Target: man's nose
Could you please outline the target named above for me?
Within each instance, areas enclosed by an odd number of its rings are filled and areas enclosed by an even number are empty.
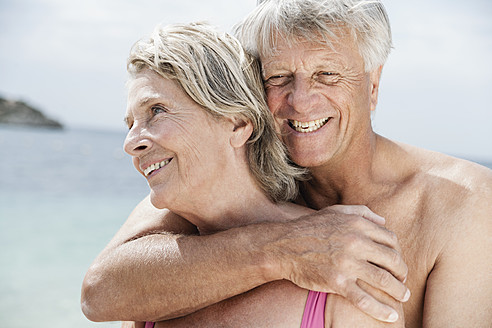
[[[146,129],[143,129],[137,125],[133,125],[125,138],[124,147],[125,152],[132,156],[138,156],[145,151],[150,150],[152,143],[150,137],[148,134]]]
[[[306,113],[310,111],[314,108],[316,101],[317,97],[316,93],[312,89],[313,85],[310,79],[305,77],[303,78],[295,78],[290,94],[288,96],[288,103],[296,112],[301,113]]]

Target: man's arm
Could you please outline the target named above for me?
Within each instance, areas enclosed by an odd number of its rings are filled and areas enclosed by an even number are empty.
[[[429,276],[425,293],[423,327],[492,327],[492,321],[492,266],[492,189],[492,179],[489,179],[488,191],[482,190],[477,200],[472,204],[468,204],[467,209],[460,214],[461,219],[453,222],[452,226],[444,222],[440,228],[446,231],[448,237],[438,258]]]
[[[82,293],[82,306],[87,318],[96,321],[131,320],[144,321],[156,321],[184,315],[252,289],[260,285],[276,280],[287,279],[304,288],[334,292],[346,297],[364,311],[381,320],[386,320],[392,312],[390,307],[377,301],[357,285],[358,278],[400,300],[404,298],[406,287],[398,280],[404,280],[407,269],[396,249],[397,241],[394,235],[382,227],[367,220],[361,216],[377,219],[367,208],[355,206],[348,212],[359,212],[360,215],[344,214],[337,210],[325,210],[308,217],[284,223],[265,223],[241,227],[206,236],[185,235],[196,231],[188,222],[168,212],[154,210],[147,198],[139,205],[119,232],[90,268],[84,281]],[[172,233],[151,233],[155,231],[166,231]]]
[[[217,234],[198,237],[196,228],[187,221],[166,210],[158,210],[153,207],[148,197],[140,203],[114,238],[96,259],[89,269],[84,280],[82,290],[82,309],[88,318],[95,321],[138,320],[155,320],[180,316],[251,289],[266,282],[260,262],[260,252],[250,253],[247,246],[259,241],[254,237],[257,227],[252,226],[249,233],[242,234],[232,230]]]

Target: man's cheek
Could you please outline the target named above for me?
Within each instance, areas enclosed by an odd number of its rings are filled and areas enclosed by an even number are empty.
[[[278,92],[271,91],[267,91],[266,94],[267,100],[267,104],[270,110],[270,111],[273,115],[275,117],[278,112],[279,107],[280,109],[281,103],[281,98]]]

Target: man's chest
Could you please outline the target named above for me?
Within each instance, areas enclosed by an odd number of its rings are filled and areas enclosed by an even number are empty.
[[[418,327],[422,325],[421,320],[423,313],[423,308],[425,293],[427,279],[442,249],[444,235],[441,231],[444,227],[438,223],[440,219],[435,217],[435,213],[429,212],[424,200],[421,198],[413,198],[409,197],[405,200],[399,199],[386,199],[386,202],[382,202],[378,204],[371,204],[375,212],[386,218],[386,228],[395,233],[398,238],[404,260],[408,267],[408,277],[406,283],[412,294],[411,298],[404,306],[407,327]]]

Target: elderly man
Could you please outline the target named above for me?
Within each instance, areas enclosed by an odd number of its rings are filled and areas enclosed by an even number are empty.
[[[491,323],[492,294],[490,223],[492,213],[492,172],[476,164],[388,140],[372,132],[370,114],[376,107],[382,67],[391,48],[391,35],[385,11],[380,1],[266,0],[238,27],[238,35],[248,51],[257,55],[262,64],[268,103],[293,161],[310,169],[311,179],[300,184],[300,203],[320,211],[315,215],[285,224],[266,224],[243,227],[208,236],[184,236],[196,232],[191,225],[170,213],[154,210],[145,199],[136,209],[120,231],[95,262],[86,277],[83,293],[83,305],[87,315],[93,320],[156,320],[182,316],[269,282],[286,278],[303,288],[328,292],[327,317],[333,325],[349,316],[362,314],[338,295],[344,296],[360,309],[378,319],[410,327],[489,327]],[[395,237],[361,219],[368,214],[350,215],[341,213],[355,210],[350,207],[326,208],[335,204],[353,204],[364,205],[386,218],[386,227],[395,233],[400,243],[402,255],[409,268],[408,275],[398,255]],[[189,316],[191,323],[194,316],[211,326],[220,319],[217,309],[210,307]],[[405,279],[412,296],[403,306],[404,317],[396,300],[405,301],[410,295],[399,281]],[[220,303],[224,312],[235,305],[236,299]],[[247,302],[250,292],[242,295],[242,302]],[[399,317],[388,305],[399,310]]]

